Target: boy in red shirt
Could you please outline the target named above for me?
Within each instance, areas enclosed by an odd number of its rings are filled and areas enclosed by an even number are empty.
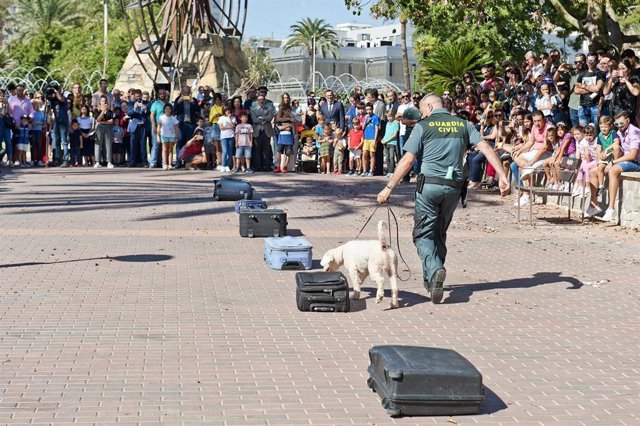
[[[362,129],[360,119],[357,117],[352,120],[353,128],[348,135],[349,159],[349,166],[350,170],[348,175],[360,175],[361,171],[361,163],[362,149],[364,138],[364,133]],[[354,159],[357,167],[354,170]]]

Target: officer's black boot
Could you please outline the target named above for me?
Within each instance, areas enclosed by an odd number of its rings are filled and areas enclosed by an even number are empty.
[[[446,270],[443,268],[435,271],[430,283],[430,294],[431,300],[433,304],[438,304],[442,301],[443,295],[444,290],[443,289],[444,282],[446,278]]]

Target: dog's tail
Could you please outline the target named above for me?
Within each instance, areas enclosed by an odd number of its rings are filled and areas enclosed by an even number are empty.
[[[386,237],[387,231],[387,224],[382,220],[381,219],[378,223],[378,239],[380,243],[382,249],[385,250],[388,248],[388,242]]]

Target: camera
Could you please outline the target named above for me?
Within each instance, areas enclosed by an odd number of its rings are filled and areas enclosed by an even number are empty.
[[[57,97],[57,93],[60,87],[59,83],[53,82],[49,84],[48,84],[44,91],[46,99],[50,100],[50,101],[56,98]]]

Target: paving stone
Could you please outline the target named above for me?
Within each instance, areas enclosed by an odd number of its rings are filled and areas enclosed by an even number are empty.
[[[431,305],[422,285],[420,263],[412,243],[412,186],[400,186],[393,195],[391,204],[399,222],[399,247],[412,272],[408,281],[400,282],[400,309],[388,310],[390,289],[382,306],[375,303],[375,286],[368,280],[354,310],[346,314],[299,313],[295,307],[294,271],[273,271],[262,261],[263,239],[240,239],[233,203],[214,202],[211,195],[214,173],[126,169],[106,170],[64,169],[1,170],[0,177],[0,222],[2,249],[0,270],[0,424],[126,423],[306,425],[404,425],[451,424],[448,417],[392,419],[385,414],[378,397],[366,386],[369,347],[383,343],[443,347],[459,351],[483,372],[488,398],[484,414],[451,418],[460,425],[479,424],[636,424],[640,422],[639,300],[640,242],[638,231],[591,223],[563,222],[564,212],[551,206],[536,206],[537,226],[516,223],[512,198],[501,199],[494,193],[472,192],[469,208],[457,210],[449,232],[446,291],[442,305]],[[375,194],[384,186],[384,178],[357,179],[344,176],[254,174],[250,178],[264,199],[288,212],[290,229],[305,235],[314,244],[315,265],[325,251],[354,238],[373,210]],[[375,220],[388,218],[381,208],[361,238],[375,238]],[[401,277],[409,276],[406,266],[400,266]]]

